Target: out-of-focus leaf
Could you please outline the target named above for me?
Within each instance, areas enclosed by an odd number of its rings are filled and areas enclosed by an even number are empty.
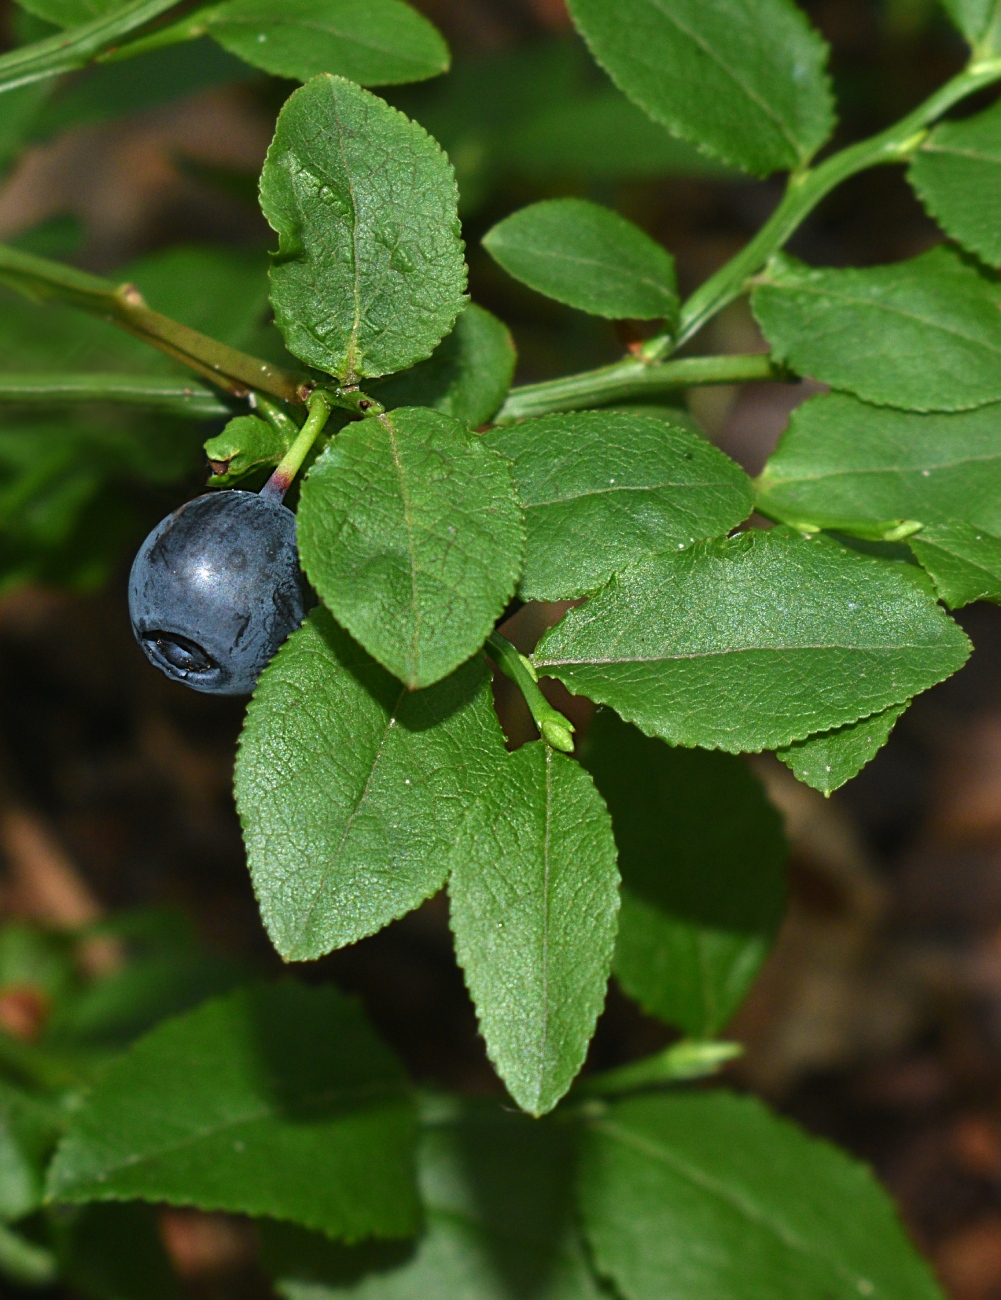
[[[163,1023],[118,1058],[101,1077],[73,1118],[49,1169],[47,1192],[50,1201],[70,1203],[140,1199],[279,1218],[352,1241],[368,1235],[401,1237],[415,1230],[417,1209],[412,1169],[415,1116],[401,1067],[370,1030],[358,1006],[331,987],[311,988],[289,983],[242,990]]]
[[[52,1229],[61,1274],[66,1281],[90,1300],[178,1300],[181,1294],[180,1282],[166,1254],[154,1208],[138,1203],[60,1207],[52,1216]]]
[[[618,720],[609,710],[601,710],[588,733],[583,759],[611,812],[623,881],[622,904],[613,970],[625,990],[646,1010],[696,1038],[708,1038],[721,1030],[740,1005],[770,949],[785,903],[784,865],[787,851],[779,817],[743,761],[729,755],[671,748]]]

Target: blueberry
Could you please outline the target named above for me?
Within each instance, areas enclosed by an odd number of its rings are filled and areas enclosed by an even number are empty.
[[[304,618],[304,592],[299,567],[294,514],[274,499],[249,492],[232,490],[206,494],[187,503],[155,527],[138,552],[129,579],[129,608],[135,636],[149,659],[169,677],[201,692],[228,695],[250,694],[262,670]]]

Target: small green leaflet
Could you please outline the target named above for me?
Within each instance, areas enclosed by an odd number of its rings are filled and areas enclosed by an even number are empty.
[[[204,448],[212,473],[208,486],[233,486],[256,473],[277,465],[290,448],[294,439],[292,435],[284,436],[271,425],[256,416],[239,416],[229,421],[222,433],[206,441]]]
[[[781,747],[898,704],[959,670],[971,651],[964,633],[902,566],[852,553],[821,538],[802,540],[752,530],[730,539],[700,543],[685,552],[656,555],[623,571],[582,608],[572,610],[542,640],[532,659],[541,675],[559,677],[572,692],[608,705],[646,732],[674,744],[750,752]]]
[[[311,960],[375,932],[418,905],[445,884],[449,849],[459,826],[484,785],[501,771],[506,759],[503,738],[492,705],[488,669],[479,656],[433,688],[411,693],[376,663],[321,608],[289,640],[263,674],[249,709],[237,761],[235,788],[256,895],[271,939],[285,960]]]
[[[514,342],[507,327],[491,313],[471,302],[458,318],[454,329],[441,343],[430,358],[409,371],[366,385],[366,391],[388,409],[404,406],[418,406],[432,408],[476,428],[488,422],[496,413],[510,389],[517,358]]]
[[[996,104],[984,112],[957,122],[945,122],[936,127],[914,156],[907,177],[925,208],[950,236],[990,266],[1001,266],[1001,104]]]
[[[476,1008],[489,1057],[518,1105],[537,1117],[552,1109],[566,1092],[582,1065],[604,1001],[616,930],[619,879],[610,817],[589,776],[578,764],[537,741],[518,749],[486,788],[457,836],[451,862],[451,919],[457,954]]]
[[[466,271],[457,213],[457,191],[452,167],[436,142],[423,129],[375,96],[340,77],[322,75],[296,91],[282,109],[261,178],[261,210],[280,238],[271,273],[271,295],[277,322],[291,351],[300,359],[347,382],[403,370],[431,354],[465,305]]]
[[[827,796],[856,776],[884,745],[897,722],[908,707],[908,701],[855,723],[814,736],[777,751],[777,755],[793,772],[800,781],[820,791]]]
[[[737,1010],[769,950],[785,904],[784,864],[788,852],[779,817],[744,761],[731,755],[669,748],[660,740],[647,738],[606,709],[598,712],[586,739],[583,759],[611,813],[623,881],[621,910],[613,971],[625,990],[646,1010],[700,1040],[719,1032]]]
[[[907,539],[916,558],[931,576],[939,596],[949,608],[956,609],[978,600],[1001,602],[1001,537],[966,523],[958,522],[932,525]]]
[[[118,1058],[104,1073],[73,1117],[49,1170],[47,1194],[50,1201],[75,1203],[137,1199],[278,1218],[351,1241],[368,1236],[405,1236],[417,1229],[418,1209],[412,1162],[417,1120],[401,1067],[369,1028],[358,1005],[329,986],[310,988],[290,982],[244,989],[163,1023]]]
[[[997,0],[943,0],[946,9],[960,30],[979,55],[989,55],[997,52],[1001,31],[1001,3]]]
[[[704,152],[758,176],[793,168],[807,162],[828,138],[834,127],[833,101],[825,72],[827,46],[791,0],[628,0],[569,0],[570,13],[595,57],[624,92],[657,121]]]
[[[35,1211],[41,1205],[45,1165],[56,1141],[62,1116],[30,1095],[5,1082],[0,1082],[0,1221],[16,1221]]]
[[[726,534],[750,515],[753,496],[750,483],[740,467],[698,435],[665,419],[623,410],[554,415],[489,430],[484,440],[513,463],[515,487],[525,508],[527,543],[520,593],[524,600],[569,600],[597,590],[616,572],[634,561],[669,547],[681,549],[697,540]]]
[[[299,513],[299,543],[303,564],[313,586],[332,613],[372,655],[412,690],[434,684],[471,656],[481,646],[514,593],[524,548],[524,527],[508,463],[459,422],[437,412],[416,408],[403,408],[353,424],[330,443],[303,483]]]
[[[866,269],[812,269],[784,254],[774,259],[752,296],[753,310],[777,360],[797,371],[874,403],[919,411],[961,411],[1001,400],[1001,282],[978,269],[971,259],[949,246],[939,246],[909,261]]]
[[[265,1227],[263,1260],[284,1300],[330,1300],[351,1296],[359,1300],[601,1300],[605,1293],[589,1267],[574,1213],[572,1179],[575,1154],[568,1126],[534,1121],[491,1103],[443,1100],[430,1103],[419,1150],[419,1177],[427,1227],[415,1244],[343,1247],[286,1227]]]
[[[230,0],[206,11],[203,28],[229,52],[273,75],[306,81],[318,73],[333,73],[364,85],[382,85],[423,80],[448,71],[449,49],[435,27],[402,0]],[[201,15],[184,20],[189,24]]]
[[[812,399],[794,412],[788,428],[757,482],[759,510],[794,525],[860,531],[870,524],[876,533],[882,524],[909,520],[926,525],[962,522],[1001,536],[1001,405],[958,414],[917,414],[876,407],[841,394]]]
[[[714,1091],[688,1095],[663,1093],[619,1102],[586,1123],[579,1186],[585,1228],[598,1268],[628,1300],[731,1300],[735,1297],[794,1297],[798,1300],[943,1300],[930,1271],[907,1240],[888,1196],[865,1166],[771,1114],[757,1099]]]
[[[492,228],[482,239],[487,251],[509,274],[548,297],[594,315],[614,319],[665,319],[672,325],[676,322],[679,305],[674,260],[665,250],[636,225],[609,209],[583,199],[568,198],[543,201],[518,211]]]

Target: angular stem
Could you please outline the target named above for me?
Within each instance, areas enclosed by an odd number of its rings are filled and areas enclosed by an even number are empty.
[[[0,56],[0,93],[31,83],[81,68],[113,45],[121,38],[140,28],[177,5],[179,0],[132,0],[131,4],[39,41],[19,48]]]
[[[765,353],[733,356],[711,356],[678,359],[655,365],[630,357],[621,362],[589,372],[512,390],[493,423],[500,424],[561,411],[584,409],[630,399],[655,398],[659,395],[690,387],[780,379],[784,374]]]
[[[538,686],[536,674],[529,661],[520,654],[512,643],[495,631],[487,640],[488,652],[502,672],[519,687],[532,715],[534,722],[544,741],[553,748],[565,753],[571,753],[574,748],[573,733],[575,729],[572,723],[548,702]]]
[[[129,284],[118,284],[5,245],[0,245],[0,281],[33,300],[59,301],[100,316],[178,360],[235,397],[243,398],[258,389],[293,404],[304,404],[301,378],[212,339],[149,308],[136,288]]]
[[[284,498],[307,456],[326,425],[331,412],[331,406],[324,392],[317,391],[312,394],[309,404],[309,415],[296,440],[261,491],[260,495],[280,501]]]
[[[218,418],[232,414],[231,408],[210,389],[200,384],[153,377],[86,372],[78,374],[0,374],[0,402],[37,405],[57,405],[67,403],[94,402],[126,403],[195,419]]]

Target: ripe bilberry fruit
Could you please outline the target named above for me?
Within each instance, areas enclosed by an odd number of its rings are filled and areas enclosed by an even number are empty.
[[[134,634],[150,661],[171,678],[201,692],[228,695],[249,695],[263,669],[304,617],[304,594],[298,561],[295,515],[271,496],[233,490],[206,494],[186,503],[157,526],[142,545],[133,564],[129,585],[129,606]]]

